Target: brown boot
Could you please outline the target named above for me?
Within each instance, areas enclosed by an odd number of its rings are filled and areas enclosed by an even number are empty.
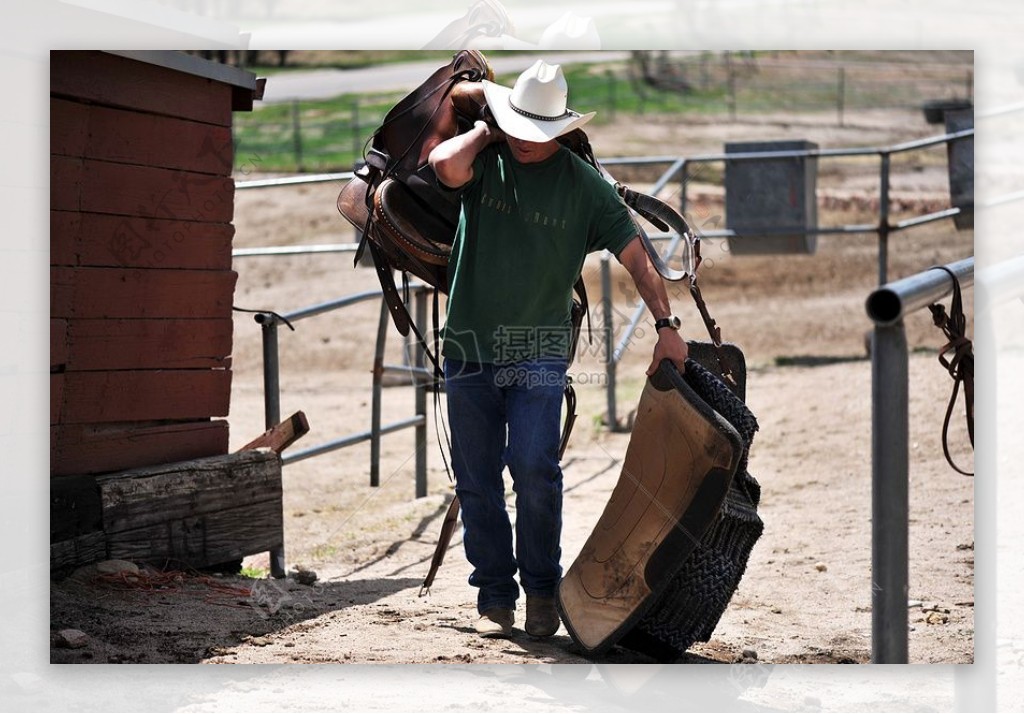
[[[514,610],[503,608],[493,608],[482,613],[474,626],[475,631],[482,637],[508,637],[511,633],[514,620]]]
[[[526,617],[525,630],[530,636],[539,638],[551,636],[557,631],[561,623],[558,615],[553,597],[546,597],[527,595],[526,602]]]

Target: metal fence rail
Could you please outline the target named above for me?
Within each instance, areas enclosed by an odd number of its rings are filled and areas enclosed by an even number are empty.
[[[427,390],[435,387],[433,373],[425,369],[423,348],[416,344],[413,363],[409,365],[390,365],[383,363],[390,317],[381,289],[360,292],[337,299],[308,306],[283,314],[268,311],[258,312],[253,318],[262,327],[262,344],[265,424],[268,429],[280,422],[280,374],[278,328],[281,324],[287,325],[372,300],[380,300],[380,313],[374,353],[370,426],[368,430],[342,436],[307,448],[283,457],[282,462],[286,465],[326,453],[369,441],[371,446],[370,467],[370,487],[380,486],[380,445],[382,436],[411,427],[415,430],[415,498],[427,496]],[[412,376],[412,385],[415,391],[414,416],[387,424],[381,424],[383,377],[387,373],[404,373]],[[414,318],[420,332],[425,334],[428,286],[415,284],[408,287],[415,300]],[[284,544],[270,551],[271,575],[278,578],[285,575]]]
[[[871,352],[872,366],[872,662],[877,663],[906,663],[908,652],[908,612],[909,449],[908,350],[903,318],[944,298],[953,291],[953,280],[945,270],[931,269],[883,286],[872,292],[866,300],[866,312],[874,323]],[[974,261],[972,257],[945,266],[956,275],[962,287],[973,285]]]
[[[878,258],[878,284],[887,282],[888,266],[888,243],[890,234],[928,223],[955,217],[961,209],[953,207],[892,223],[890,219],[890,186],[891,155],[919,150],[973,137],[973,128],[883,147],[863,147],[840,149],[799,149],[764,152],[744,152],[709,154],[682,158],[675,156],[633,157],[603,160],[603,166],[670,164],[648,193],[655,195],[671,182],[678,179],[680,186],[680,213],[685,214],[688,202],[687,194],[692,163],[698,165],[730,161],[749,161],[788,158],[797,159],[879,156],[879,211],[877,224],[849,224],[802,229],[806,234],[877,234],[879,243]],[[646,306],[642,303],[636,306],[627,325],[616,346],[611,346],[614,318],[611,297],[610,256],[606,251],[601,258],[602,309],[606,334],[606,393],[608,424],[613,431],[617,429],[616,399],[615,395],[617,366],[623,357],[646,311]],[[671,239],[663,257],[666,262],[671,259],[682,237],[675,233],[652,235],[652,239]],[[740,234],[730,229],[698,230],[700,238],[742,238]],[[758,234],[793,233],[792,227],[758,228]]]

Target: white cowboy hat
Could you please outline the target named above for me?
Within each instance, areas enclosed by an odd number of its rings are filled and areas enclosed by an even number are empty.
[[[538,59],[532,66],[521,74],[511,89],[483,79],[484,92],[488,106],[498,125],[505,134],[525,141],[546,142],[581,126],[594,117],[595,113],[581,114],[567,108],[568,87],[560,65],[552,65]]]

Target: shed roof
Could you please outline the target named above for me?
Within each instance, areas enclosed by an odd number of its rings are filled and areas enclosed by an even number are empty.
[[[232,99],[232,109],[238,111],[251,110],[253,101],[262,99],[265,80],[248,71],[193,55],[178,51],[152,50],[106,50],[107,53],[227,84],[233,86]]]

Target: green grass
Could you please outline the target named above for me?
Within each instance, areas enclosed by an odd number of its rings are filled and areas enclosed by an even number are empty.
[[[363,155],[364,146],[385,115],[405,93],[363,95],[349,94],[326,100],[267,105],[249,113],[234,116],[235,168],[251,172],[317,172],[350,170]],[[724,63],[693,61],[675,66],[678,77],[689,84],[689,91],[670,91],[653,88],[631,79],[621,63],[565,65],[565,74],[570,87],[569,105],[580,111],[598,111],[595,124],[610,122],[622,116],[687,115],[729,115],[732,102],[728,72]],[[767,63],[762,66],[740,67],[732,80],[737,116],[784,111],[837,112],[839,82],[836,68],[820,69]],[[852,67],[845,74],[843,93],[845,110],[874,107],[913,107],[929,96],[942,96],[962,90],[964,69],[959,67],[915,72],[889,72],[883,81],[864,68]],[[451,53],[425,53],[413,51],[334,52],[308,57],[303,69],[317,66],[352,67],[437,56],[439,67]],[[516,75],[502,75],[495,78],[507,86],[513,83]],[[290,69],[266,68],[270,71],[294,71]]]
[[[347,94],[332,99],[267,105],[250,114],[235,115],[234,135],[236,168],[247,167],[247,172],[318,172],[350,170],[363,155],[364,146],[389,109],[402,97],[402,93],[368,95]],[[582,111],[598,111],[597,123],[609,121],[621,114],[712,113],[725,111],[724,89],[718,88],[685,95],[651,90],[639,93],[628,79],[588,65],[568,67],[567,79],[571,88],[570,105]],[[496,77],[500,83],[513,84],[515,77]]]
[[[241,569],[240,574],[243,577],[254,579],[261,579],[266,578],[269,572],[267,569],[257,567],[247,566]]]

